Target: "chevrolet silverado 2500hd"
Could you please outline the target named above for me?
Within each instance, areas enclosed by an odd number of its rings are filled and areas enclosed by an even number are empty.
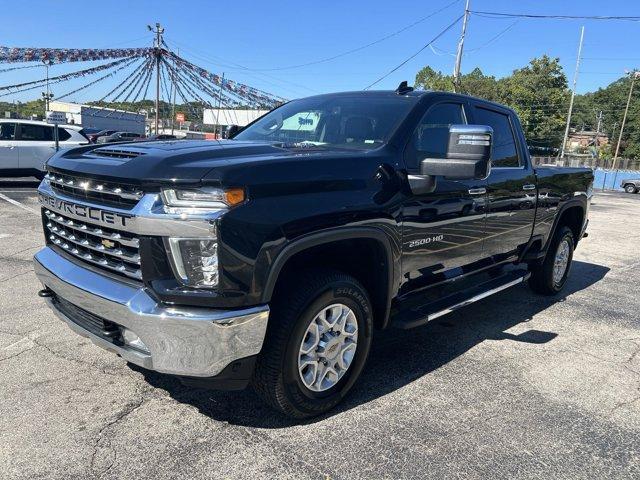
[[[80,335],[144,368],[180,377],[184,383],[226,389],[242,389],[250,383],[271,406],[299,419],[332,409],[350,390],[363,370],[375,332],[391,327],[415,327],[526,280],[540,294],[554,294],[564,288],[575,248],[585,235],[594,174],[589,169],[532,168],[518,117],[509,108],[475,98],[442,92],[415,91],[403,84],[396,91],[358,92],[323,95],[287,102],[243,129],[230,140],[154,142],[82,147],[60,152],[47,163],[48,172],[39,189],[46,246],[35,255],[35,271],[44,288],[39,293],[58,316]]]

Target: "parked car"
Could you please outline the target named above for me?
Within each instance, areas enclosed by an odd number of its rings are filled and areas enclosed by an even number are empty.
[[[103,137],[109,136],[117,132],[117,130],[99,130],[99,131],[92,133],[88,134],[87,136],[91,143],[97,143],[98,138]]]
[[[625,191],[627,193],[638,193],[640,190],[640,179],[626,179],[621,182],[621,186]]]
[[[144,135],[138,133],[132,132],[123,132],[119,131],[109,135],[103,136],[98,137],[96,143],[100,144],[104,143],[127,142],[139,140],[144,138]]]
[[[149,136],[141,138],[137,140],[154,141],[176,140],[178,140],[177,136],[169,134],[154,134]]]
[[[269,405],[296,419],[318,415],[335,407],[354,386],[368,358],[373,338],[391,326],[406,329],[421,325],[527,280],[534,291],[551,296],[563,290],[569,274],[574,250],[586,233],[594,177],[591,168],[533,168],[517,113],[507,107],[476,98],[444,92],[414,91],[404,83],[395,91],[371,91],[330,94],[295,100],[276,108],[228,140],[130,144],[84,148],[61,152],[48,162],[49,173],[39,188],[46,245],[35,257],[35,272],[44,288],[38,294],[71,329],[139,367],[179,377],[185,384],[237,390],[250,384]],[[546,198],[544,207],[536,202],[539,194]],[[402,348],[393,362],[402,362]]]
[[[0,176],[9,176],[13,177],[30,176],[42,178],[44,169],[44,163],[55,153],[54,126],[45,122],[16,119],[0,119]],[[72,125],[59,125],[59,148],[64,149],[90,143],[81,132],[81,127]]]

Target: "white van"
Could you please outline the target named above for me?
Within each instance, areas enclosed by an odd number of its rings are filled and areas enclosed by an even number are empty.
[[[35,121],[16,119],[0,119],[0,177],[11,177],[34,176],[42,179],[44,164],[55,152],[54,126],[42,121]],[[59,130],[59,145],[61,149],[69,148],[89,143],[88,139],[81,133],[81,127],[72,125],[60,125]]]

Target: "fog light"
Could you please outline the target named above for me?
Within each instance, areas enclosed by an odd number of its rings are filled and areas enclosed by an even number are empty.
[[[145,353],[150,353],[148,348],[135,332],[126,328],[122,328],[122,338],[125,345]]]

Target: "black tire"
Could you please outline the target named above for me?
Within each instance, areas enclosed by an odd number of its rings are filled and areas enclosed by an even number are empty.
[[[626,193],[632,194],[637,193],[637,189],[636,189],[635,185],[631,184],[626,184],[624,188]]]
[[[554,295],[560,292],[564,286],[568,277],[571,267],[575,243],[574,237],[571,229],[566,226],[560,226],[555,233],[544,258],[542,262],[529,265],[531,276],[529,280],[529,285],[535,292],[545,295]],[[566,241],[569,247],[568,260],[565,270],[559,281],[554,281],[554,264],[560,245]]]
[[[368,293],[358,281],[349,275],[334,270],[316,269],[294,277],[282,288],[273,302],[266,336],[262,351],[259,355],[252,383],[255,390],[269,405],[288,416],[300,419],[319,415],[335,407],[349,392],[360,375],[368,357],[372,339],[372,312]],[[298,371],[298,358],[300,345],[309,325],[322,309],[335,303],[341,303],[349,307],[355,314],[358,327],[357,349],[351,364],[334,386],[323,392],[315,392],[305,386]]]

